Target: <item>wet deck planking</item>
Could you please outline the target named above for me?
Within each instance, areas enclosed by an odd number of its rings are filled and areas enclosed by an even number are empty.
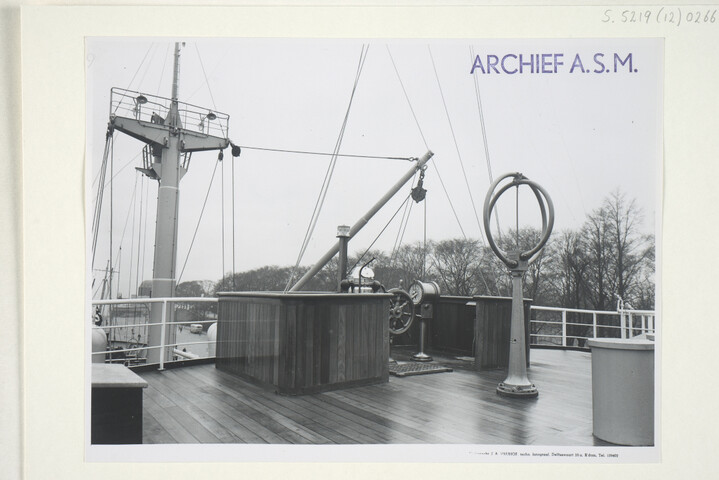
[[[583,352],[533,349],[529,376],[539,389],[539,397],[533,400],[511,399],[497,395],[494,388],[506,376],[503,370],[475,371],[456,359],[436,357],[436,361],[454,366],[454,372],[396,378],[391,376],[389,383],[301,396],[279,395],[207,364],[140,374],[150,385],[144,393],[144,444],[180,443],[322,444],[437,444],[592,445],[603,444],[592,436],[591,373],[590,355]]]

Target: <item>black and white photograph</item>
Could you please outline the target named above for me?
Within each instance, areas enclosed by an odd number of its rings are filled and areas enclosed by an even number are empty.
[[[408,40],[86,37],[86,321],[86,452],[91,461],[180,460],[193,453],[193,461],[406,461],[619,463],[660,461],[660,313],[664,43],[657,38]]]

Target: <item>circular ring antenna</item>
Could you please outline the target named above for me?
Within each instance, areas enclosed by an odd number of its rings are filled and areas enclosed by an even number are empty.
[[[538,254],[547,242],[552,231],[554,220],[554,208],[550,197],[544,188],[525,177],[520,173],[509,173],[500,177],[492,183],[485,198],[483,214],[483,219],[485,231],[489,245],[500,260],[510,268],[516,268],[519,264],[518,260],[509,258],[506,253],[497,246],[491,234],[490,223],[492,212],[500,196],[512,187],[523,185],[529,186],[537,199],[540,208],[542,219],[542,232],[539,242],[531,249],[519,253],[518,259],[529,263],[533,262]],[[499,185],[508,178],[512,178],[511,182],[507,183],[497,190]]]

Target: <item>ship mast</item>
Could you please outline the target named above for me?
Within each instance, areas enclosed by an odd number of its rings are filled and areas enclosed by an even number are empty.
[[[145,143],[146,161],[142,168],[136,168],[151,178],[158,180],[158,190],[152,288],[151,297],[156,298],[175,296],[180,181],[187,171],[189,164],[186,160],[194,151],[222,150],[230,144],[227,134],[228,116],[200,107],[179,103],[180,42],[175,45],[172,91],[171,99],[164,98],[116,89],[112,91],[110,126]],[[152,303],[149,322],[155,325],[148,328],[148,345],[160,345],[164,309],[162,303]],[[149,349],[147,359],[148,363],[159,363],[161,354],[160,349]],[[209,135],[213,120],[223,136]],[[167,340],[171,341],[175,329],[167,327]],[[200,128],[193,129],[195,120]],[[164,320],[171,321],[172,314]],[[129,104],[127,98],[131,98],[133,103]],[[188,125],[183,126],[182,117]],[[122,108],[130,105],[135,108]]]

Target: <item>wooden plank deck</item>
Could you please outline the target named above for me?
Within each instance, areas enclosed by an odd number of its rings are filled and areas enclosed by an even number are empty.
[[[144,393],[144,444],[185,443],[316,444],[448,444],[567,445],[579,446],[604,445],[592,433],[591,376],[590,354],[585,352],[532,349],[529,377],[539,390],[538,399],[510,399],[495,394],[496,385],[506,377],[503,370],[480,372],[472,370],[470,361],[435,357],[435,362],[454,367],[454,372],[404,377],[390,377],[389,383],[303,396],[283,396],[221,371],[209,364],[139,374],[150,384]],[[393,350],[394,359],[402,360],[403,355]]]

